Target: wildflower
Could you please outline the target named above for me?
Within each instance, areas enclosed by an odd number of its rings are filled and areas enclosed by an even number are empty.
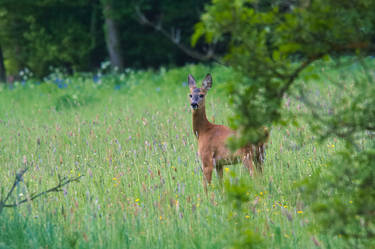
[[[116,181],[118,179],[115,177],[113,177],[112,180]]]
[[[228,172],[229,172],[229,168],[227,167],[225,167],[225,171]]]
[[[336,146],[333,144],[330,146],[333,148]]]
[[[248,219],[251,217],[248,215],[246,215],[245,218]]]
[[[300,210],[296,212],[299,214],[302,214],[304,212]]]
[[[260,192],[260,195],[263,195],[263,192]]]
[[[139,202],[141,200],[138,198],[134,201]]]
[[[159,216],[159,220],[162,220],[162,216]]]
[[[288,206],[286,205],[284,205],[284,208],[288,208]]]
[[[350,200],[349,203],[352,204],[352,200]]]

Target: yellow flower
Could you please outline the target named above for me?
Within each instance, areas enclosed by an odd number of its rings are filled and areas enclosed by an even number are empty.
[[[352,200],[350,200],[349,203],[352,204]]]
[[[227,167],[225,167],[225,171],[228,172],[229,172],[229,168]]]
[[[162,216],[159,216],[159,219],[162,220]]]
[[[114,181],[118,179],[115,177],[113,177],[112,180],[114,180]]]
[[[333,148],[336,146],[333,144],[330,146]]]
[[[284,205],[284,208],[288,208],[288,206],[286,205]]]
[[[248,215],[246,215],[245,218],[248,219],[251,217]]]
[[[263,195],[263,192],[260,192],[260,195]]]
[[[299,214],[302,214],[304,212],[300,210],[296,212]]]
[[[134,201],[139,202],[140,199],[138,198]]]

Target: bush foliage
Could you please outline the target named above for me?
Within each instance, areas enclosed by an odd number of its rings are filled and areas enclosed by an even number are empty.
[[[202,37],[209,43],[229,42],[229,48],[223,61],[233,67],[237,74],[237,80],[228,85],[228,91],[232,96],[231,100],[235,113],[231,120],[232,126],[241,131],[242,136],[232,143],[234,147],[242,146],[250,141],[257,142],[263,139],[261,126],[268,125],[296,123],[301,115],[286,112],[284,102],[286,96],[292,96],[301,100],[310,111],[308,115],[304,115],[315,133],[322,140],[331,137],[343,139],[347,145],[331,163],[329,169],[322,169],[320,175],[307,180],[312,188],[311,200],[315,201],[311,207],[322,227],[333,233],[341,234],[350,241],[355,240],[357,245],[365,245],[373,240],[374,232],[374,202],[374,183],[368,179],[373,179],[375,169],[372,160],[374,148],[372,144],[359,145],[359,136],[372,136],[375,129],[375,104],[374,73],[365,57],[375,51],[373,42],[375,21],[375,2],[366,0],[354,1],[321,0],[313,1],[279,1],[261,5],[259,1],[247,0],[230,1],[214,0],[206,8],[192,38],[193,45]],[[342,96],[333,96],[332,106],[326,109],[320,103],[321,99],[312,100],[304,93],[314,87],[308,84],[314,80],[322,81],[328,86],[334,86],[348,89]],[[324,72],[317,72],[311,64],[320,64],[323,60],[332,62],[332,68],[338,68],[339,80],[324,77]],[[350,78],[345,73],[345,62],[339,56],[352,55],[346,63],[359,67],[361,74]],[[344,200],[353,202],[352,206],[342,205]]]

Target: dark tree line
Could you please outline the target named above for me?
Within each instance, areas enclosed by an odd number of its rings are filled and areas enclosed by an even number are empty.
[[[109,60],[113,66],[119,68],[130,67],[134,68],[157,67],[161,65],[180,65],[198,60],[175,45],[190,48],[190,39],[194,26],[204,9],[204,5],[210,1],[189,0],[185,1],[159,0],[144,0],[140,1],[130,0],[25,0],[0,0],[0,81],[17,77],[19,71],[27,67],[37,77],[41,77],[49,73],[52,67],[63,67],[70,72],[79,71],[92,71],[98,68],[101,62]],[[147,25],[140,19],[141,15],[146,17],[154,26]],[[156,30],[155,27],[166,31],[169,36],[164,35]],[[197,47],[198,51],[204,52],[204,47]]]

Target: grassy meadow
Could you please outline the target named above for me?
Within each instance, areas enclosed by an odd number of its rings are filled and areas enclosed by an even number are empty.
[[[207,71],[213,74],[213,87],[207,95],[206,104],[208,119],[223,124],[228,124],[227,119],[231,114],[224,88],[225,82],[232,80],[232,73],[230,69],[219,66],[190,65],[182,68],[165,70],[136,72],[129,70],[118,74],[78,75],[66,77],[58,72],[45,79],[43,83],[27,80],[10,87],[0,86],[0,193],[6,194],[13,182],[17,171],[27,166],[31,167],[12,195],[11,202],[15,202],[32,193],[39,192],[56,185],[59,175],[70,177],[83,175],[80,181],[65,186],[62,192],[47,195],[15,208],[4,209],[0,217],[0,248],[14,249],[25,248],[230,248],[236,239],[235,223],[240,219],[262,237],[264,248],[340,248],[343,242],[341,238],[320,233],[319,229],[313,226],[314,220],[308,209],[308,203],[303,202],[296,184],[319,168],[325,167],[328,159],[342,144],[337,140],[318,142],[302,120],[299,126],[273,127],[267,150],[263,174],[251,178],[242,164],[225,167],[224,177],[227,182],[233,180],[232,173],[248,183],[251,202],[246,213],[235,213],[226,196],[226,191],[219,183],[215,173],[207,197],[203,189],[200,164],[197,154],[197,143],[192,131],[191,111],[188,98],[187,75],[191,72],[200,83]],[[286,109],[304,113],[304,106],[291,97],[285,101]],[[322,85],[317,84],[321,90],[319,98],[323,101],[329,101],[330,90]],[[332,77],[337,77],[336,72],[327,72]]]

